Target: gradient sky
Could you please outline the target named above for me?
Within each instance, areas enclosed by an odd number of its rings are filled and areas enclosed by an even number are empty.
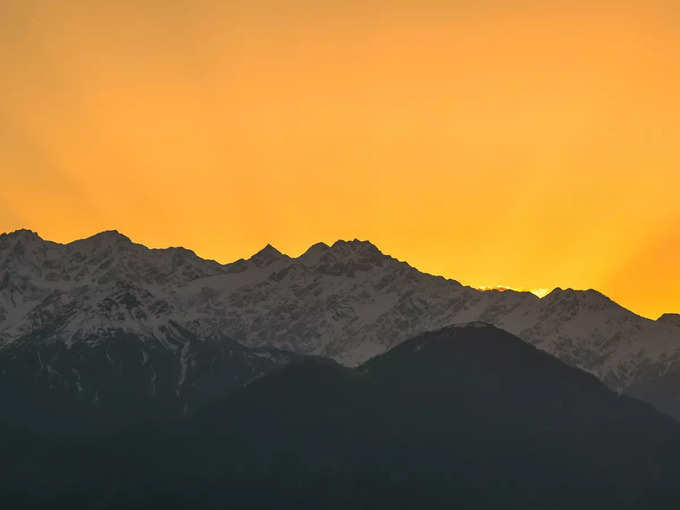
[[[568,2],[481,0],[465,2],[417,0],[291,0],[205,1],[132,0],[100,1],[0,0],[0,232],[29,227],[48,239],[64,242],[114,228],[151,247],[185,245],[200,255],[225,262],[251,254],[269,242],[293,256],[315,242],[351,238],[370,239],[384,251],[423,269],[477,286],[504,285],[522,289],[561,287],[596,288],[638,313],[652,317],[680,307],[680,1]]]

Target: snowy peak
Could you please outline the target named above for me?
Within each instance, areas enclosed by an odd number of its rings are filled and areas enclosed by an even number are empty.
[[[38,241],[42,241],[39,235],[35,232],[31,230],[27,229],[20,229],[10,233],[4,233],[0,234],[0,242],[12,240],[23,240]]]
[[[339,276],[353,276],[358,273],[369,271],[374,268],[384,266],[391,258],[385,255],[371,242],[355,240],[349,241],[339,240],[329,247],[322,243],[316,244],[309,248],[300,258],[304,265],[310,266],[324,274]]]
[[[283,254],[269,243],[264,248],[251,257],[249,260],[255,264],[258,268],[266,267],[280,260],[285,259],[289,259],[289,257]]]
[[[191,251],[183,248],[150,249],[140,244],[133,243],[128,237],[115,230],[108,230],[92,236],[65,244],[44,241],[36,234],[29,231],[21,231],[0,236],[0,266],[13,282],[23,280],[47,293],[54,290],[69,291],[80,285],[88,285],[92,287],[114,285],[118,282],[169,286],[223,273],[225,268],[216,262],[202,259]]]
[[[591,299],[598,297],[605,297],[604,295],[592,289],[580,290],[569,288],[564,289],[560,287],[556,287],[544,297],[546,298],[575,298],[581,299],[584,297]]]
[[[23,255],[27,252],[33,251],[36,248],[46,244],[44,240],[40,238],[38,234],[30,230],[22,229],[11,233],[4,233],[0,235],[0,252],[13,252],[17,255]]]
[[[129,238],[115,230],[110,230],[99,233],[87,238],[75,241],[65,245],[67,248],[74,249],[89,253],[99,252],[103,251],[112,254],[118,251],[131,249],[134,246],[147,250],[140,245],[134,245]]]
[[[385,257],[385,255],[374,245],[371,242],[355,239],[350,241],[338,240],[332,245],[331,250],[338,254],[349,254],[362,257]]]
[[[23,229],[12,233],[0,235],[0,267],[3,273],[10,273],[14,275],[32,276],[41,273],[46,259],[51,251],[59,245],[41,239],[36,233],[29,230]]]
[[[599,310],[611,307],[621,308],[620,306],[603,294],[593,289],[581,290],[575,290],[570,288],[564,289],[557,287],[541,300],[544,304],[556,304],[562,306],[566,306],[570,308],[575,308],[595,310]]]
[[[298,259],[298,261],[307,266],[314,266],[318,264],[323,256],[327,253],[330,248],[328,245],[322,242],[319,242],[309,247]]]
[[[81,242],[104,244],[132,244],[132,241],[126,236],[122,234],[116,230],[108,230],[96,234],[90,237],[83,239],[79,241],[75,241],[75,243]]]

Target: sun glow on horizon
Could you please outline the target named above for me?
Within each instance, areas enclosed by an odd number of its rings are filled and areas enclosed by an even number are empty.
[[[527,292],[533,294],[539,298],[543,298],[553,290],[547,288],[529,289],[525,289],[515,288],[508,286],[502,285],[497,286],[485,286],[473,287],[478,290],[487,291],[498,291],[502,292],[504,291]]]

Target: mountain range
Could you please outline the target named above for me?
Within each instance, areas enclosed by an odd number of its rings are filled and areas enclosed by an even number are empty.
[[[352,369],[325,358],[302,357],[276,369],[177,421],[142,425],[109,436],[48,436],[0,428],[0,500],[9,508],[180,509],[184,508],[281,509],[465,508],[470,509],[621,509],[672,508],[677,501],[677,467],[680,463],[680,425],[640,401],[612,392],[593,376],[565,364],[508,333],[487,324],[476,322],[421,334]]]
[[[299,357],[312,355],[330,358],[347,367],[357,366],[414,336],[453,324],[482,321],[507,331],[568,364],[593,374],[613,390],[648,402],[664,412],[680,419],[680,316],[668,313],[655,321],[638,316],[594,290],[556,289],[541,299],[528,292],[474,289],[447,278],[426,274],[382,252],[370,242],[356,240],[314,245],[297,258],[288,257],[269,245],[251,257],[226,264],[205,260],[186,248],[149,249],[112,230],[63,245],[41,239],[35,232],[21,230],[0,236],[0,397],[13,411],[15,422],[70,429],[74,420],[44,419],[51,405],[67,405],[93,419],[92,407],[99,409],[99,422],[118,426],[152,417],[186,414]],[[31,398],[12,390],[25,387]]]

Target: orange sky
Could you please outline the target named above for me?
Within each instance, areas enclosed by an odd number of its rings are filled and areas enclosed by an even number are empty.
[[[384,251],[425,270],[477,286],[597,288],[638,313],[652,317],[667,311],[680,311],[680,89],[680,1],[599,2],[355,0],[316,2],[310,0],[186,1],[145,0],[89,1],[0,0],[0,232],[29,227],[48,239],[67,241],[113,227],[150,246],[185,245],[203,256],[226,262],[252,253],[268,242],[294,256],[314,242],[356,237],[373,241]]]

